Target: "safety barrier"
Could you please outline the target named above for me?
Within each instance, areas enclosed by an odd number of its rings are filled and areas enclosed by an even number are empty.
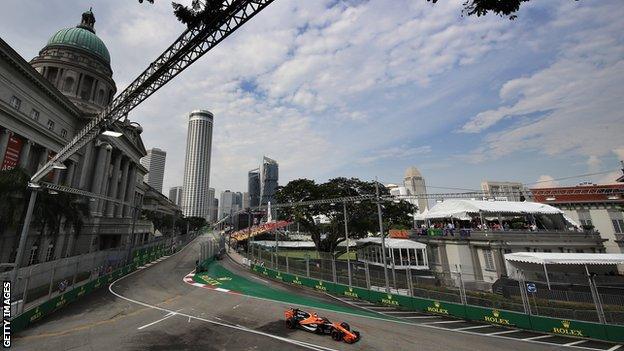
[[[569,320],[530,315],[518,312],[455,303],[393,294],[348,286],[323,280],[309,278],[298,275],[285,273],[257,265],[252,265],[252,271],[263,276],[295,285],[310,288],[335,295],[366,300],[371,302],[395,307],[401,309],[410,310],[433,314],[449,316],[501,326],[512,327],[561,335],[596,339],[617,342],[624,342],[624,326],[594,323],[574,320]]]
[[[58,310],[64,306],[109,284],[117,279],[134,271],[139,267],[154,261],[167,253],[174,254],[173,248],[164,248],[164,244],[138,250],[133,252],[132,263],[107,273],[87,283],[67,291],[41,304],[22,313],[11,320],[11,328],[12,332],[18,332],[25,329],[30,325],[38,321],[44,317]]]

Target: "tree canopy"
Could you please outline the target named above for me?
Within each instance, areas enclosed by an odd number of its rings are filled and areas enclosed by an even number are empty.
[[[286,216],[289,220],[299,223],[303,230],[310,233],[319,252],[335,252],[338,244],[345,240],[343,206],[342,202],[335,203],[299,206],[280,208],[280,217]],[[350,196],[367,195],[375,195],[375,183],[363,181],[356,178],[345,178],[341,177],[332,179],[325,183],[319,184],[312,180],[306,179],[297,179],[278,189],[275,196],[278,203],[284,203],[337,198]],[[377,207],[375,202],[367,200],[360,203],[347,203],[347,221],[349,237],[354,238],[360,238],[379,231]],[[414,209],[413,205],[405,201],[397,202],[384,202],[382,212],[384,231],[390,228],[411,228],[411,218],[407,215],[412,213]],[[388,195],[389,191],[386,187],[380,184],[380,195]],[[329,223],[318,223],[314,220],[320,216],[325,216]]]

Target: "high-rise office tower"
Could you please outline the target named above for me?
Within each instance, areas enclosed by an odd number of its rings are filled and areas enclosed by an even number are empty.
[[[260,202],[260,169],[255,169],[248,172],[248,186],[249,202],[249,206],[253,208],[259,206]]]
[[[215,221],[212,217],[212,208],[214,203],[215,193],[215,189],[213,188],[209,188],[208,197],[208,213],[206,219],[209,223]]]
[[[191,216],[208,218],[209,210],[209,183],[211,152],[213,121],[213,114],[206,110],[194,110],[189,115],[189,121],[183,185],[184,189],[183,194],[183,203],[182,210],[184,215],[188,217]]]
[[[246,209],[250,207],[249,194],[248,192],[243,192],[242,205],[242,209]]]
[[[181,186],[174,186],[176,187],[171,187],[169,191],[169,200],[170,200],[176,204],[176,205],[181,206],[182,204],[183,187]]]
[[[262,205],[266,205],[269,201],[274,203],[274,196],[278,186],[278,164],[276,161],[265,156],[261,165],[260,170],[260,200]]]
[[[224,190],[226,191],[221,192],[219,203],[219,207],[218,218],[219,220],[223,218],[232,214],[232,209],[236,204],[236,193],[229,190]]]
[[[427,195],[425,181],[421,174],[416,167],[410,167],[405,171],[404,186],[406,187],[410,195]],[[423,212],[424,210],[428,208],[428,200],[423,196],[413,203],[418,206],[419,212]]]
[[[218,220],[219,199],[215,198],[212,201],[211,213],[210,214],[211,222],[217,222]]]
[[[166,152],[158,148],[154,148],[147,150],[147,155],[140,159],[140,163],[149,171],[144,177],[144,182],[146,183],[161,193],[162,191],[163,182],[165,166]]]

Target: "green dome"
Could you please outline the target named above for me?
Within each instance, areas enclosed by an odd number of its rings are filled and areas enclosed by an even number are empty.
[[[103,41],[94,33],[86,29],[78,27],[73,27],[71,28],[61,29],[49,39],[47,46],[58,45],[74,47],[85,50],[99,57],[109,64],[110,64],[110,55]]]

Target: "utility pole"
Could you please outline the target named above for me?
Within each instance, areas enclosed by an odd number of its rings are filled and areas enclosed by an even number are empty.
[[[387,267],[386,251],[384,231],[383,226],[382,217],[381,200],[379,190],[379,184],[376,177],[375,181],[376,197],[378,214],[379,228],[381,236],[382,256],[383,261],[384,265],[384,274],[386,293],[390,293],[389,285],[389,281]]]

